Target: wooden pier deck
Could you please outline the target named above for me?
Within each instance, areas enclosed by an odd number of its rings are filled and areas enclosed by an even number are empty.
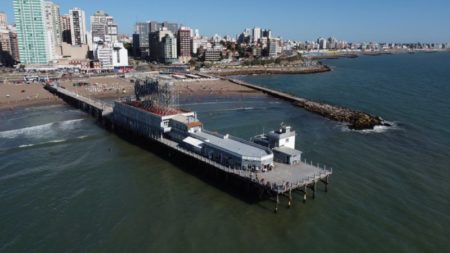
[[[63,88],[56,85],[46,85],[45,88],[50,92],[56,95],[68,103],[79,108],[84,111],[91,114],[92,116],[99,117],[106,117],[113,113],[113,108],[111,104],[100,100],[88,98],[80,95],[76,93]]]
[[[159,143],[165,147],[206,165],[219,171],[227,177],[231,176],[256,187],[260,193],[268,193],[272,197],[276,204],[275,211],[278,211],[279,196],[285,196],[288,200],[288,206],[291,206],[292,200],[292,192],[297,191],[303,192],[303,201],[305,201],[309,189],[314,199],[316,190],[317,183],[322,182],[325,186],[326,192],[329,178],[332,174],[332,169],[321,168],[305,161],[302,161],[298,164],[291,166],[279,163],[274,163],[274,167],[271,171],[263,172],[255,172],[244,170],[230,168],[209,159],[182,147],[176,142],[163,137],[155,139],[138,133],[133,133],[137,136],[143,137],[155,142]],[[111,125],[114,130],[114,118],[112,117],[113,109],[112,105],[99,100],[92,99],[84,97],[60,87],[47,85],[45,88],[52,93],[58,96],[71,105],[76,107],[90,114],[100,120],[105,124]]]

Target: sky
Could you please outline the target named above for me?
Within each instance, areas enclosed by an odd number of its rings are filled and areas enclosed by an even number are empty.
[[[235,36],[246,28],[258,27],[271,29],[273,35],[292,40],[315,40],[319,37],[327,37],[331,36],[351,42],[366,42],[370,41],[385,42],[450,42],[450,0],[379,0],[375,1],[359,0],[323,0],[319,1],[309,0],[261,0],[257,1],[233,0],[222,1],[206,0],[83,0],[54,0],[61,8],[61,14],[68,13],[69,8],[78,7],[84,9],[88,17],[98,10],[103,10],[113,16],[118,24],[120,33],[132,34],[134,30],[134,22],[139,21],[169,21],[179,23],[194,29],[199,29],[201,34],[210,36],[215,34]],[[12,0],[0,0],[0,10],[7,13],[9,22],[13,24]]]

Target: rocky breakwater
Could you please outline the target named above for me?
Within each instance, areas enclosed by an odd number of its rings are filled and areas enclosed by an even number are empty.
[[[274,67],[254,66],[250,66],[244,67],[240,66],[239,68],[222,68],[210,69],[205,72],[208,74],[225,77],[224,76],[250,75],[262,75],[285,74],[310,74],[326,72],[331,71],[330,67],[324,64],[318,64],[318,65],[306,67],[286,67],[278,66]]]
[[[347,123],[349,128],[355,130],[362,130],[373,129],[377,126],[392,126],[381,118],[381,117],[358,111],[347,108],[332,105],[313,101],[282,92],[244,82],[239,80],[228,78],[221,78],[226,79],[234,83],[254,89],[270,95],[276,97],[292,102],[292,103],[309,111],[315,113],[332,120]]]
[[[359,130],[374,129],[375,126],[390,126],[390,124],[384,121],[381,117],[372,115],[364,112],[352,110],[352,109],[341,107],[331,105],[302,99],[301,101],[294,102],[294,104],[307,110],[325,117],[329,119],[341,122],[348,123],[350,129]]]

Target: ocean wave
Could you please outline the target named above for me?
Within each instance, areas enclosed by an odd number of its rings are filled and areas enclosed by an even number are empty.
[[[67,141],[64,139],[57,139],[59,140],[54,140],[47,142],[50,143],[61,143]]]
[[[54,122],[30,127],[23,128],[4,131],[0,132],[0,138],[11,139],[21,136],[29,137],[29,138],[46,136],[55,130],[54,128],[61,130],[69,130],[76,126],[73,125],[84,120],[85,119],[73,119],[75,120],[70,120],[58,122]]]
[[[31,147],[36,145],[34,144],[23,144],[25,145],[21,145],[17,148],[26,148]]]
[[[210,102],[196,102],[180,103],[180,105],[184,106],[201,105],[206,105],[223,104],[234,104],[238,102],[234,101],[212,101]],[[246,101],[244,101],[239,101],[239,103],[242,103]]]
[[[212,112],[220,112],[235,111],[241,111],[254,110],[257,108],[253,107],[240,107],[238,108],[232,108],[219,110],[215,110]],[[263,107],[262,109],[264,109]]]

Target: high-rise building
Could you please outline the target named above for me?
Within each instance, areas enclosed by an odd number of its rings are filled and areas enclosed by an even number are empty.
[[[149,46],[148,42],[150,30],[150,23],[148,22],[137,22],[135,25],[135,34],[138,34],[139,36],[139,47],[142,48],[148,48]]]
[[[327,48],[330,49],[336,49],[337,47],[338,42],[336,38],[332,37],[331,37],[329,38],[328,39],[327,44],[328,44]]]
[[[9,29],[10,41],[10,45],[11,49],[10,53],[13,59],[17,62],[21,61],[20,60],[19,52],[18,39],[17,32],[14,26]]]
[[[126,67],[129,65],[128,60],[128,52],[126,48],[124,47],[123,43],[117,42],[116,41],[113,45],[113,55],[112,57],[113,61],[113,65],[115,68],[120,67]]]
[[[19,61],[18,43],[17,36],[16,28],[13,26],[8,26],[6,14],[0,12],[0,54],[1,52],[0,59],[2,64],[8,65],[12,65]],[[10,55],[5,55],[5,53]]]
[[[48,64],[49,60],[49,54],[47,44],[47,34],[45,24],[44,0],[13,0],[14,15],[17,28],[17,36],[21,63],[26,64]]]
[[[269,39],[272,38],[272,31],[269,29],[265,29],[264,31],[263,29],[262,36],[263,37],[265,37]]]
[[[162,27],[168,28],[166,29],[172,32],[172,34],[177,34],[177,33],[179,29],[179,28],[178,24],[174,23],[170,23],[166,21],[162,23]]]
[[[62,35],[60,21],[60,13],[59,6],[49,1],[45,1],[45,22],[48,40],[49,43],[47,44],[49,53],[49,57],[51,60],[59,58],[59,48],[62,42],[61,35]]]
[[[118,30],[118,26],[114,21],[113,17],[109,16],[107,18],[106,30],[105,37],[105,41],[110,43],[114,43],[118,42],[119,31]]]
[[[114,23],[114,18],[103,11],[97,11],[91,18],[91,28],[92,38],[93,42],[104,41],[102,42],[114,43],[118,41],[118,26]]]
[[[171,31],[164,27],[159,30],[160,31],[150,33],[149,36],[150,58],[151,61],[163,62],[167,62],[167,63],[176,61],[177,55],[177,40]]]
[[[83,44],[87,44],[86,35],[86,23],[85,12],[82,10],[78,8],[74,8],[69,11],[70,18],[71,38],[72,45],[75,45],[80,46]]]
[[[0,12],[0,51],[3,51],[10,52],[11,49],[10,44],[10,38],[9,31],[7,25],[7,17],[5,13],[4,12]]]
[[[277,38],[273,38],[268,40],[268,56],[273,58],[277,57],[281,50],[281,44],[280,46],[281,40]]]
[[[319,44],[319,48],[322,49],[327,49],[327,41],[326,39],[321,37],[321,38],[318,39],[317,42]]]
[[[140,34],[135,33],[132,38],[133,46],[133,56],[136,57],[141,57],[140,39]],[[147,35],[147,39],[148,41],[148,37]]]
[[[9,52],[11,51],[10,39],[10,35],[9,30],[5,29],[0,29],[0,51],[4,51]]]
[[[100,62],[102,70],[103,69],[108,70],[113,69],[113,50],[111,46],[104,44],[101,40],[100,42],[96,44],[95,55],[96,55],[96,59]]]
[[[162,27],[162,24],[158,22],[152,21],[150,21],[149,24],[149,33],[155,32],[159,31]]]
[[[254,27],[252,31],[252,40],[253,38],[252,42],[254,43],[258,43],[259,39],[261,38],[262,32],[261,28],[255,27]]]
[[[0,12],[0,29],[7,29],[7,17],[6,13],[2,12]]]
[[[67,44],[72,44],[71,39],[71,25],[70,16],[69,14],[65,14],[60,17],[61,21],[60,19],[61,30],[62,42],[69,43]]]
[[[200,33],[199,29],[195,29],[194,32],[193,37],[200,37]]]
[[[163,55],[162,54],[163,62],[166,63],[172,63],[176,62],[177,58],[177,40],[175,36],[170,32],[165,35],[162,39],[161,43]]]
[[[96,58],[100,63],[102,69],[107,70],[111,70],[115,68],[122,67],[128,67],[128,53],[126,48],[125,50],[123,43],[116,42],[112,44],[99,41],[96,45],[95,52]]]
[[[191,50],[192,52],[191,45],[191,29],[182,26],[178,32],[178,40],[177,38],[178,44],[178,56],[180,59],[180,61],[185,63],[189,61],[191,58]]]

